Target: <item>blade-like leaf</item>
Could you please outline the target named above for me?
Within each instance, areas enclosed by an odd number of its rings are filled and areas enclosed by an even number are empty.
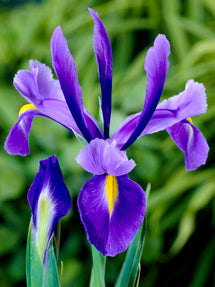
[[[46,267],[44,271],[43,283],[42,287],[59,287],[59,283],[57,267],[55,254],[54,251],[53,244],[51,243],[48,250],[48,253]]]
[[[141,258],[143,248],[144,244],[145,230],[145,223],[146,219],[144,219],[144,220],[134,239],[130,245],[127,252],[123,265],[117,280],[115,287],[131,287],[138,286],[138,284],[140,273],[140,266],[139,266]],[[151,187],[149,183],[146,190],[146,194],[147,200],[149,195]]]
[[[106,257],[104,257],[92,244],[91,247],[92,253],[93,265],[91,275],[90,283],[90,287],[105,287],[105,273]]]
[[[47,260],[45,268],[44,267],[41,260],[39,252],[39,249],[33,234],[31,226],[31,222],[30,224],[28,234],[27,242],[26,255],[26,272],[27,286],[30,287],[39,287],[37,286],[46,287],[59,287],[59,284],[57,268],[56,259],[53,247],[53,244],[51,243],[48,250]]]
[[[143,223],[134,239],[128,249],[125,260],[123,264],[122,268],[116,283],[114,287],[134,287],[137,279],[138,271],[138,267],[141,257],[143,247],[144,243],[145,227],[145,218],[143,222]]]
[[[34,237],[32,233],[31,223],[30,223],[27,240],[26,257],[26,274],[27,286],[29,287],[33,287],[42,286],[43,270],[43,266],[40,258],[39,251],[39,250],[33,237]]]

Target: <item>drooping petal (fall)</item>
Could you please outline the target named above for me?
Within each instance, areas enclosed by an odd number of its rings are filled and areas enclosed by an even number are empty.
[[[96,175],[101,175],[105,173],[111,175],[116,176],[120,176],[129,173],[135,166],[135,162],[132,160],[128,160],[125,151],[121,151],[117,146],[116,148],[116,142],[109,142],[108,140],[98,139],[94,139],[86,147],[82,149],[76,159],[79,164],[87,171]]]
[[[30,207],[32,212],[34,236],[36,236],[37,241],[42,262],[45,264],[46,258],[46,254],[49,243],[54,231],[55,226],[59,220],[61,218],[67,214],[71,208],[71,201],[69,193],[63,179],[59,164],[55,155],[54,155],[44,160],[40,161],[40,166],[39,171],[36,176],[28,192],[28,199]]]
[[[112,71],[113,65],[111,45],[107,32],[104,25],[98,16],[98,13],[91,9],[89,9],[90,12],[95,24],[94,29],[93,46],[98,68],[99,78],[100,81],[102,98],[101,105],[103,115],[104,129],[104,137],[107,138],[109,137],[109,131],[111,111],[111,105],[112,83]]]
[[[167,129],[168,132],[177,145],[185,154],[185,162],[186,170],[194,170],[205,163],[208,155],[209,147],[205,138],[199,130],[194,126],[192,124],[189,120],[185,120],[178,123]]]
[[[80,216],[85,228],[89,242],[95,246],[104,256],[114,256],[126,249],[133,239],[143,220],[145,213],[146,205],[145,194],[141,187],[133,181],[129,179],[127,175],[119,176],[103,175],[95,176],[85,183],[79,195],[78,201],[78,205]]]
[[[92,138],[90,131],[87,126],[84,115],[84,111],[81,88],[78,79],[77,72],[74,60],[69,50],[66,39],[64,36],[60,26],[58,26],[55,30],[52,36],[51,42],[52,62],[54,68],[57,75],[65,98],[68,106],[75,121],[85,139],[89,142]]]
[[[122,147],[123,150],[127,149],[140,135],[146,126],[153,114],[157,106],[161,96],[166,78],[168,70],[169,64],[168,57],[170,53],[170,46],[168,41],[164,35],[158,35],[155,40],[154,46],[149,49],[146,56],[145,63],[145,69],[147,76],[147,85],[146,89],[145,102],[141,113],[138,119],[137,125],[128,139]]]
[[[28,138],[33,120],[36,115],[38,115],[38,111],[36,109],[32,108],[24,112],[20,115],[19,119],[11,129],[7,138],[4,146],[6,150],[9,154],[20,155],[25,156],[30,153]]]

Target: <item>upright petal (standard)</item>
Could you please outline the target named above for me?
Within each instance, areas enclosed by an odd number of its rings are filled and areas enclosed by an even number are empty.
[[[98,13],[89,8],[90,12],[95,24],[94,29],[94,34],[93,41],[94,51],[98,67],[99,79],[100,80],[102,99],[101,104],[103,116],[104,128],[104,138],[109,138],[109,130],[111,111],[111,105],[112,83],[112,70],[113,66],[112,53],[110,41],[106,30],[104,25],[98,16]]]

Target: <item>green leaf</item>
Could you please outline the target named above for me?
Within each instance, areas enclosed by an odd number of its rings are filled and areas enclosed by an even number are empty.
[[[144,244],[145,230],[145,223],[146,219],[144,218],[142,225],[138,231],[135,237],[129,247],[127,252],[126,257],[116,283],[114,287],[131,287],[138,286],[139,279],[140,275],[140,262],[143,248]],[[148,199],[151,187],[149,183],[146,190],[146,197],[148,201]]]
[[[41,257],[39,253],[39,249],[33,234],[31,226],[31,222],[30,224],[28,234],[27,242],[26,255],[26,274],[27,286],[30,287],[39,287],[37,286],[46,287],[59,287],[59,284],[57,268],[56,259],[54,251],[52,241],[49,247],[47,253],[47,260],[45,268],[44,267],[42,263]]]
[[[91,246],[92,252],[93,266],[91,274],[90,285],[90,287],[95,287],[93,286],[100,287],[105,287],[105,273],[106,257],[104,257],[92,244]]]
[[[33,237],[31,225],[31,223],[30,223],[27,240],[26,257],[26,274],[27,286],[30,287],[42,286],[43,268],[39,253],[39,250]]]
[[[54,252],[54,248],[52,242],[51,243],[48,250],[47,261],[45,270],[43,278],[43,283],[42,287],[56,287],[60,286],[59,283],[57,267],[55,254]]]
[[[139,264],[141,257],[143,247],[144,243],[145,229],[145,219],[144,219],[143,223],[134,239],[128,249],[125,260],[123,264],[122,268],[116,283],[114,287],[134,287],[138,276]]]

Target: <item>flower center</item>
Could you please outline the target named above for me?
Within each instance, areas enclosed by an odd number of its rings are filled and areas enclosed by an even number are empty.
[[[118,185],[116,177],[111,175],[107,175],[106,179],[106,183],[105,188],[107,201],[108,201],[110,215],[112,213],[115,200],[118,198]]]
[[[22,106],[19,111],[19,116],[23,113],[27,111],[32,109],[36,109],[36,107],[32,104],[26,104]]]

